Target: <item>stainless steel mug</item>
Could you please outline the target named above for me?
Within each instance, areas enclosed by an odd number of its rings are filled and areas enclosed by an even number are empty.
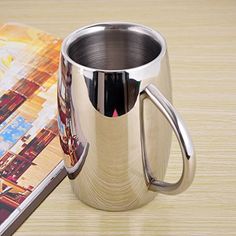
[[[60,142],[64,153],[64,161],[73,190],[80,200],[93,207],[104,210],[113,211],[120,211],[140,207],[153,199],[157,193],[172,194],[177,194],[188,188],[193,179],[195,171],[195,157],[192,142],[183,121],[171,103],[171,82],[166,43],[163,37],[157,32],[141,25],[117,22],[107,22],[88,26],[77,30],[68,36],[62,44],[58,86],[58,108],[59,112],[58,121]],[[176,183],[168,183],[163,180],[165,175],[171,146],[171,128],[173,129],[181,147],[183,162],[183,171],[180,180]]]

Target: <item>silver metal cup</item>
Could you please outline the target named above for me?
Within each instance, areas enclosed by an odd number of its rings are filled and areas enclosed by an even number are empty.
[[[181,118],[171,103],[171,82],[166,43],[163,37],[157,32],[141,25],[117,22],[108,22],[87,26],[77,30],[68,36],[62,44],[58,86],[58,108],[59,112],[58,121],[60,142],[64,153],[64,162],[74,191],[80,200],[93,207],[104,210],[119,211],[140,207],[153,199],[158,192],[166,194],[177,194],[188,188],[193,179],[195,171],[195,156],[191,139]],[[171,142],[171,128],[173,129],[179,142],[181,148],[183,160],[183,171],[180,180],[176,183],[163,182],[169,157]]]

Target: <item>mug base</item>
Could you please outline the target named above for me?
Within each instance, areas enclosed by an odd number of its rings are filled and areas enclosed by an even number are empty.
[[[81,193],[78,188],[74,188],[73,183],[73,181],[69,181],[71,182],[72,189],[77,198],[84,204],[92,208],[99,210],[111,212],[120,212],[132,210],[140,208],[152,201],[156,196],[158,194],[147,189],[147,194],[146,192],[145,197],[135,196],[133,195],[131,200],[130,196],[125,198],[121,201],[114,201],[114,199],[104,199],[98,198],[95,193],[92,197]]]

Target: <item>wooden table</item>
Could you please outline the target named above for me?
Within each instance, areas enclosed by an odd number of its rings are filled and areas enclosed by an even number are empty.
[[[154,201],[142,208],[127,212],[114,213],[99,211],[86,206],[77,200],[72,192],[67,177],[57,188],[25,222],[15,235],[122,235],[236,235],[236,1],[232,0],[220,1],[153,1],[130,0],[108,1],[101,0],[97,1],[59,1],[1,0],[0,5],[0,23],[14,21],[29,24],[59,36],[63,37],[78,27],[99,21],[120,20],[141,23],[159,30],[165,35],[168,44],[173,83],[173,96],[175,105],[186,120],[192,135],[196,150],[198,163],[195,181],[189,190],[182,194],[175,196],[159,195]],[[175,180],[179,177],[181,170],[180,150],[175,139],[166,180]]]

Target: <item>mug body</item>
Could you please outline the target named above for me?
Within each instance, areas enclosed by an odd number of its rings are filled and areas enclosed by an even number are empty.
[[[64,161],[73,190],[81,201],[95,208],[111,211],[120,211],[137,208],[151,201],[158,194],[148,189],[143,170],[140,123],[140,93],[150,84],[155,85],[170,102],[171,100],[171,88],[169,64],[165,40],[158,32],[140,25],[125,23],[111,23],[102,23],[85,27],[74,32],[65,39],[62,46],[58,85],[58,108],[59,112],[58,121],[60,142],[64,153]],[[171,128],[165,119],[149,100],[145,100],[143,106],[143,117],[145,134],[146,150],[152,175],[160,180],[164,179],[168,161],[171,143]]]

